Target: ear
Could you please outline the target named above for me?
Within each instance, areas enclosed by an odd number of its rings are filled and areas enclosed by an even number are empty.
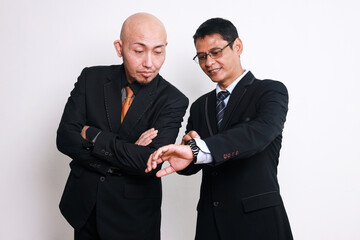
[[[234,40],[233,48],[239,56],[242,54],[243,50],[243,46],[242,42],[240,38],[236,38],[235,42]]]
[[[114,46],[116,50],[117,54],[121,59],[122,56],[122,51],[121,53],[122,47],[122,41],[120,40],[115,40],[114,42]]]

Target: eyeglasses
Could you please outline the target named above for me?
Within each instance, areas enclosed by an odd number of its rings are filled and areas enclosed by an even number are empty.
[[[205,62],[207,60],[207,56],[209,56],[213,59],[216,59],[221,57],[222,55],[222,51],[227,47],[231,45],[235,40],[234,38],[234,40],[230,42],[224,47],[220,49],[220,48],[210,50],[209,53],[200,53],[196,55],[193,59],[196,62],[200,64],[201,63]]]

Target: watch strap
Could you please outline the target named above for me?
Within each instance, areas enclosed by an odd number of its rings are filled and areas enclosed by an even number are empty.
[[[188,140],[185,144],[185,145],[189,145],[192,151],[193,156],[193,160],[195,164],[196,163],[198,154],[199,154],[200,149],[197,145],[195,140],[193,139]]]

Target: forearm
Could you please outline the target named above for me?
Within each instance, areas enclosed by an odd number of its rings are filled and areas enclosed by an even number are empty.
[[[91,153],[92,148],[92,144],[84,140],[81,136],[77,129],[71,129],[66,123],[61,123],[57,132],[57,137],[56,142],[58,150],[72,159],[77,162],[84,167],[90,170],[97,171],[103,174],[105,174],[108,168],[107,164],[104,165],[99,158],[98,158]]]
[[[123,140],[116,134],[106,131],[102,131],[99,135],[94,144],[92,151],[92,155],[106,162],[113,167],[118,168],[127,173],[132,174],[138,175],[139,174],[143,175],[144,174],[143,170],[145,165],[144,163],[150,155],[150,154],[157,149],[151,144],[147,146],[142,146]]]
[[[269,132],[277,132],[275,131],[269,131],[271,127],[261,124],[254,124],[254,123],[250,125],[244,124],[239,124],[239,126],[211,137],[204,139],[210,151],[213,158],[213,164],[217,165],[227,161],[232,160],[246,158],[250,157],[255,154],[264,150],[275,138],[281,134],[281,131],[278,132],[278,135],[274,135]]]

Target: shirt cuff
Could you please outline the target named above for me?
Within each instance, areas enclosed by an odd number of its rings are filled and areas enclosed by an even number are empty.
[[[204,141],[202,139],[194,138],[195,141],[197,146],[201,149],[200,150],[197,156],[197,159],[195,164],[204,164],[211,163],[213,160],[211,153],[208,147]]]

